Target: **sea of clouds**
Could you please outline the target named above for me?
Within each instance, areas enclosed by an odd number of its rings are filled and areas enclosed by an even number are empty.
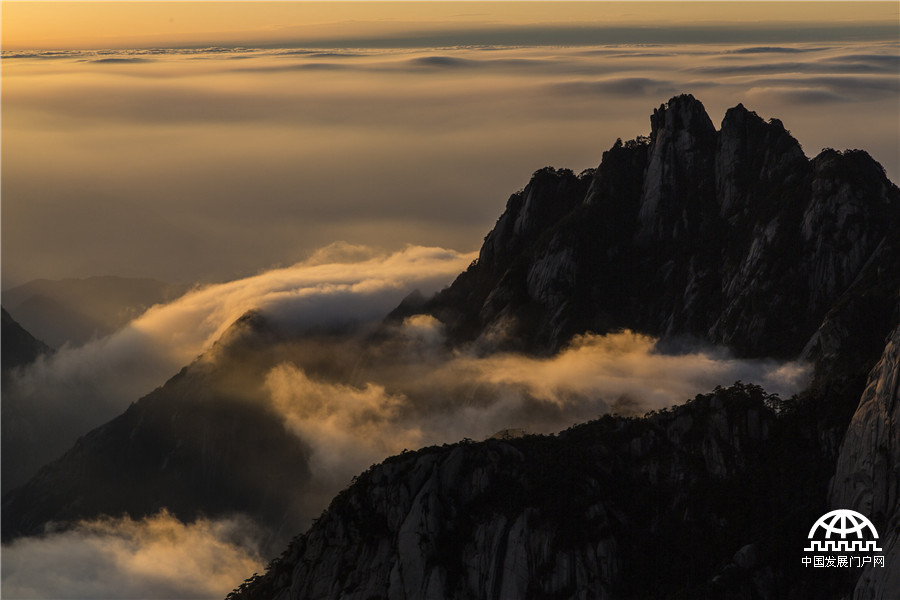
[[[475,248],[511,193],[525,185],[531,172],[548,165],[580,171],[595,166],[614,141],[649,134],[651,111],[677,93],[691,93],[702,102],[717,125],[727,109],[741,103],[764,118],[779,118],[812,158],[824,147],[866,149],[895,181],[900,175],[900,148],[897,144],[898,46],[896,39],[853,39],[849,29],[837,40],[787,42],[794,33],[781,31],[779,40],[714,40],[683,33],[683,40],[647,38],[646,43],[605,43],[601,34],[593,45],[458,45],[291,49],[232,48],[25,52],[4,52],[4,147],[16,150],[4,154],[4,220],[17,226],[4,228],[4,287],[40,276],[54,278],[123,273],[183,282],[231,280],[257,272],[262,265],[290,264],[340,238],[398,250],[404,243],[455,248]]]
[[[310,446],[310,490],[297,504],[308,520],[318,515],[332,496],[365,468],[405,449],[486,437],[508,428],[547,434],[610,412],[633,416],[675,404],[736,380],[759,383],[769,391],[789,395],[805,386],[808,371],[802,363],[735,359],[722,349],[697,347],[674,354],[660,351],[654,338],[629,331],[578,336],[553,357],[538,357],[447,345],[442,324],[430,315],[415,315],[392,325],[381,319],[414,288],[428,295],[447,285],[475,256],[438,248],[410,246],[394,253],[337,243],[322,250],[303,263],[235,281],[199,288],[168,304],[156,306],[118,332],[80,347],[68,347],[18,373],[10,400],[22,405],[20,417],[34,434],[30,441],[44,452],[32,455],[35,469],[48,460],[47,447],[61,453],[74,438],[116,414],[199,355],[217,361],[216,340],[241,341],[227,335],[234,322],[251,309],[282,337],[262,374],[248,375],[248,400],[276,410],[287,428]],[[80,597],[106,598],[145,594],[174,598],[221,596],[260,567],[260,538],[242,517],[182,523],[164,513],[139,521],[124,518],[82,522],[74,528],[21,539],[3,547],[3,591],[10,597],[56,597],[74,592]],[[56,565],[48,578],[34,573],[50,562]]]
[[[114,334],[79,347],[66,347],[17,374],[4,394],[3,449],[22,457],[21,481],[70,447],[76,438],[115,416],[204,353],[251,309],[297,340],[285,346],[254,385],[252,400],[276,409],[286,428],[309,444],[313,488],[303,507],[313,517],[358,471],[404,449],[487,436],[507,428],[548,434],[609,412],[633,415],[675,404],[739,379],[787,396],[804,387],[809,372],[803,363],[737,360],[720,348],[695,347],[677,354],[661,351],[655,339],[630,331],[577,337],[554,357],[486,353],[446,345],[441,323],[418,315],[371,336],[386,313],[414,288],[428,295],[448,284],[475,256],[438,247],[475,248],[511,192],[523,186],[531,172],[548,164],[579,169],[595,166],[614,141],[648,133],[650,110],[676,93],[689,92],[704,102],[714,122],[739,101],[765,118],[779,117],[813,156],[821,147],[866,148],[895,179],[899,172],[897,41],[860,40],[698,44],[660,39],[653,43],[564,46],[493,45],[295,50],[225,49],[4,53],[4,149],[4,205],[4,257],[4,278],[23,280],[30,272],[62,277],[141,270],[176,281],[215,280],[166,305],[156,306]],[[2,546],[3,597],[40,598],[220,598],[264,564],[259,540],[244,517],[183,523],[164,512],[144,520],[101,519]],[[312,255],[306,260],[253,275],[261,266]],[[369,245],[337,244],[313,251],[337,238]],[[319,367],[323,355],[334,358],[328,370]]]

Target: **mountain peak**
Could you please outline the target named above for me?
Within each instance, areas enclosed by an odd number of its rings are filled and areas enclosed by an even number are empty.
[[[863,152],[831,152],[810,162],[799,144],[776,118],[767,121],[741,104],[728,110],[718,132],[700,102],[690,95],[675,96],[653,112],[651,137],[613,145],[595,171],[584,177],[539,171],[522,193],[514,195],[482,248],[479,261],[421,309],[444,322],[452,339],[545,353],[558,350],[575,334],[628,328],[663,337],[687,335],[704,342],[726,345],[742,356],[797,357],[821,325],[831,306],[846,294],[856,294],[850,284],[870,272],[883,283],[883,291],[900,282],[900,269],[887,258],[894,250],[877,250],[882,243],[894,248],[892,230],[900,225],[900,191]],[[852,321],[877,321],[870,329],[884,335],[893,318],[888,307],[893,300],[880,291],[870,311],[854,304]],[[871,351],[847,361],[864,369]],[[768,310],[758,310],[763,297]]]
[[[716,130],[701,102],[687,94],[671,98],[668,103],[655,110],[651,119],[651,146],[640,205],[637,241],[645,243],[662,238],[673,240],[686,236],[696,236],[697,231],[690,231],[689,225],[699,221],[687,218],[687,212],[696,213],[713,205],[713,183],[707,175],[714,170]]]
[[[689,94],[683,94],[671,98],[667,103],[660,105],[659,109],[654,109],[651,119],[651,140],[656,140],[661,131],[672,133],[682,130],[695,131],[700,138],[715,132],[715,128],[702,103]]]

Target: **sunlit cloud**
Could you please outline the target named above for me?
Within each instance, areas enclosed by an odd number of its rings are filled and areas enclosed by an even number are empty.
[[[567,349],[551,359],[538,359],[507,355],[463,361],[464,365],[478,372],[479,380],[496,385],[521,385],[535,398],[562,406],[575,396],[604,398],[609,402],[626,394],[648,410],[675,405],[705,389],[712,389],[716,382],[746,380],[762,384],[769,392],[791,395],[805,386],[807,373],[801,364],[793,363],[788,366],[772,361],[753,361],[733,359],[712,350],[675,355],[656,352],[656,339],[626,331],[605,336],[588,335],[576,337]]]
[[[890,64],[886,64],[881,61],[859,62],[823,62],[786,62],[743,65],[734,64],[728,65],[699,67],[692,69],[694,72],[709,75],[720,75],[731,76],[768,73],[773,74],[789,73],[812,74],[856,74],[879,73],[891,73],[895,71],[896,67]]]
[[[413,423],[402,423],[400,418],[405,398],[388,393],[383,386],[370,383],[361,388],[338,383],[334,384],[312,380],[302,370],[284,363],[269,371],[265,384],[277,409],[284,417],[289,428],[313,448],[310,467],[319,487],[325,484],[332,488],[344,484],[351,475],[382,458],[392,455],[405,448],[417,448],[422,445],[423,435]]]
[[[247,576],[263,570],[264,564],[255,550],[254,523],[239,518],[213,521],[202,519],[186,524],[164,512],[138,521],[127,518],[85,521],[66,531],[50,532],[37,537],[21,538],[3,547],[2,593],[5,598],[25,599],[126,598],[140,599],[161,598],[222,598]]]
[[[788,397],[806,387],[810,370],[805,363],[734,359],[721,349],[705,348],[675,355],[658,351],[657,339],[627,331],[602,336],[586,335],[574,338],[569,346],[553,357],[542,358],[510,353],[479,355],[470,350],[447,350],[441,324],[431,316],[419,315],[406,320],[385,340],[323,342],[284,352],[284,361],[269,370],[263,386],[275,410],[284,418],[286,426],[311,447],[312,488],[338,491],[353,475],[392,454],[429,444],[451,443],[463,438],[483,439],[509,427],[535,433],[552,433],[611,412],[632,416],[679,404],[718,385],[739,380],[761,384],[767,391]],[[315,357],[327,352],[332,366],[328,374],[315,374]]]
[[[826,90],[846,101],[860,101],[893,98],[900,96],[900,81],[896,77],[862,76],[844,75],[846,76],[822,76],[778,77],[757,79],[749,82],[748,95],[760,87],[776,87],[784,89],[803,89],[812,87]]]

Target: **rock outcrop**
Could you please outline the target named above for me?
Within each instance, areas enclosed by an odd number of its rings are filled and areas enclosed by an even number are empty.
[[[871,372],[868,384],[844,438],[830,492],[830,503],[833,508],[848,508],[867,515],[881,534],[881,546],[885,554],[885,568],[866,568],[859,580],[854,597],[888,599],[900,589],[900,327],[891,334],[880,361]]]

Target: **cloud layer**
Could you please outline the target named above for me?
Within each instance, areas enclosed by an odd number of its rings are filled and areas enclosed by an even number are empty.
[[[675,354],[660,351],[654,338],[630,332],[579,336],[555,356],[542,358],[507,353],[484,354],[485,348],[451,348],[446,342],[440,321],[422,314],[395,325],[366,326],[376,322],[415,286],[428,294],[444,284],[474,257],[436,248],[409,247],[398,253],[380,253],[364,247],[336,244],[319,251],[304,263],[237,281],[198,289],[167,305],[155,307],[114,335],[79,348],[69,348],[21,375],[19,385],[31,384],[31,394],[13,400],[32,402],[45,417],[51,400],[60,419],[52,433],[44,428],[46,418],[31,421],[45,447],[84,432],[84,413],[98,417],[102,411],[91,403],[107,397],[103,410],[113,411],[135,399],[130,376],[150,383],[153,374],[184,363],[219,339],[218,350],[205,353],[203,374],[225,356],[229,390],[241,390],[241,400],[267,411],[273,407],[287,428],[310,448],[310,477],[290,506],[301,521],[309,522],[363,469],[403,450],[464,439],[483,439],[507,428],[549,434],[610,412],[633,415],[669,406],[738,379],[761,384],[769,391],[789,395],[805,386],[808,371],[803,364],[736,360],[720,349],[698,348]],[[141,521],[113,519],[82,523],[73,529],[19,540],[3,548],[3,594],[10,597],[157,598],[220,597],[259,567],[258,544],[241,520],[182,523],[165,514]],[[263,366],[234,364],[229,346],[252,342],[257,329],[234,336],[222,335],[239,316],[254,308],[280,339],[253,355]],[[273,532],[259,530],[261,540]]]
[[[254,545],[252,524],[241,519],[211,521],[202,519],[186,525],[164,512],[137,522],[129,518],[86,521],[67,531],[51,532],[39,537],[23,538],[3,547],[2,594],[8,598],[69,598],[124,599],[179,598],[222,598],[247,576],[264,569],[264,563],[251,549]]]
[[[318,369],[316,357],[322,352],[316,345],[283,350],[282,362],[270,369],[263,385],[273,406],[283,417],[288,428],[310,445],[314,487],[337,491],[361,470],[405,449],[456,441],[463,438],[483,439],[503,429],[519,429],[534,433],[551,433],[610,412],[633,416],[681,403],[696,395],[739,380],[761,384],[769,392],[789,396],[807,384],[808,370],[805,364],[733,359],[720,350],[706,348],[675,355],[659,352],[656,339],[628,331],[601,336],[587,335],[575,338],[567,348],[549,359],[513,354],[477,355],[470,351],[448,350],[443,341],[440,324],[431,317],[421,315],[407,320],[386,339],[329,343],[329,370]]]
[[[17,52],[4,54],[4,161],[3,278],[6,286],[39,277],[54,278],[112,273],[188,282],[234,279],[297,260],[339,238],[398,250],[406,243],[474,250],[499,213],[510,193],[524,186],[531,172],[548,165],[579,170],[595,166],[616,138],[629,139],[648,132],[650,111],[675,93],[690,92],[703,101],[715,122],[740,101],[765,118],[781,118],[812,156],[823,147],[867,149],[895,180],[900,176],[900,149],[897,145],[897,39],[852,41],[825,36],[812,42],[685,43],[669,42],[570,46],[509,46],[499,41],[479,47],[230,49]]]

